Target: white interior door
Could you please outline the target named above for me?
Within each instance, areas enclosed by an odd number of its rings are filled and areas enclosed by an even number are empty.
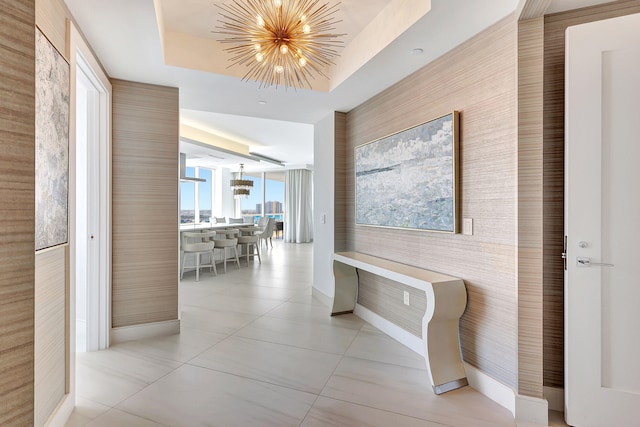
[[[640,425],[640,265],[636,243],[640,242],[640,111],[640,14],[590,23],[569,28],[566,35],[566,148],[565,227],[567,238],[567,269],[565,275],[565,402],[567,424],[580,427],[625,426]]]
[[[75,265],[76,333],[76,351],[94,351],[107,348],[109,344],[110,312],[109,262],[110,258],[109,216],[109,125],[108,93],[103,80],[96,74],[95,67],[91,66],[79,50],[76,54],[76,123],[75,156],[76,161],[75,180]]]

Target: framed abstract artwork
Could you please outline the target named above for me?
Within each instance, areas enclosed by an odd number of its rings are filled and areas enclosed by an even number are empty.
[[[70,89],[69,74],[69,64],[40,31],[36,28],[36,128],[35,132],[36,138],[35,219],[35,251],[68,242],[68,195],[69,173],[69,93]]]
[[[355,221],[357,225],[398,228],[453,233],[458,232],[458,182],[457,178],[458,146],[458,112],[454,112],[416,126],[368,143],[355,147]]]

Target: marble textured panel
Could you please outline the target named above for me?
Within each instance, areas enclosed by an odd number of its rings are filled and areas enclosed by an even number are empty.
[[[40,31],[36,29],[36,195],[35,250],[66,243],[68,239],[68,198],[69,162],[69,64]]]

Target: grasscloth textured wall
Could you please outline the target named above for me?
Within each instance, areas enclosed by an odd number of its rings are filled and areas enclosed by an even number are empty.
[[[358,270],[359,285],[358,290],[358,303],[367,308],[374,311],[381,316],[418,337],[422,338],[422,322],[426,309],[426,295],[424,291],[376,275],[362,270]],[[406,306],[403,301],[405,290],[410,296],[410,305]],[[379,304],[382,300],[385,304]]]
[[[62,55],[69,61],[70,57],[68,52],[67,19],[73,19],[63,0],[36,0],[36,21],[38,26],[48,39]]]
[[[113,328],[178,319],[178,182],[178,89],[118,80],[112,80],[113,95],[112,220],[112,324]]]
[[[65,395],[67,372],[66,353],[68,345],[67,338],[66,315],[67,263],[68,245],[47,249],[36,254],[35,267],[35,415],[34,426],[43,426]]]
[[[464,278],[470,301],[461,322],[462,351],[465,361],[515,389],[517,384],[516,218],[517,118],[517,22],[512,16],[503,20],[429,65],[348,113],[347,120],[346,175],[336,178],[336,182],[343,181],[346,187],[348,238],[348,249]],[[468,236],[354,226],[353,155],[354,147],[454,111],[460,111],[460,140],[461,217],[474,219],[474,236]],[[381,287],[379,300],[367,302],[369,310],[380,313],[392,291],[389,286],[363,278],[362,287]]]
[[[543,250],[544,272],[544,385],[551,387],[562,387],[564,371],[563,350],[564,283],[562,261],[559,255],[563,248],[564,220],[563,212],[564,200],[564,73],[565,51],[565,30],[569,26],[636,13],[640,13],[640,0],[618,1],[598,6],[575,10],[546,16],[544,32],[544,168],[544,239]]]
[[[346,215],[347,207],[347,197],[346,193],[347,189],[344,179],[347,169],[347,164],[346,123],[346,113],[335,112],[335,140],[334,163],[335,173],[334,177],[335,181],[334,212],[335,223],[334,228],[334,233],[335,239],[334,241],[335,251],[343,251],[347,250],[347,219]]]
[[[542,257],[543,221],[543,50],[544,20],[542,16],[532,19],[518,21],[518,289],[518,393],[543,399],[543,262]]]
[[[0,209],[0,292],[0,426],[23,426],[32,425],[34,421],[34,225],[35,206],[34,202],[35,178],[35,6],[34,0],[0,0]]]

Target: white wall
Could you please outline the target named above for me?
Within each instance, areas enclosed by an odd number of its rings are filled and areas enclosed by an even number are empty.
[[[331,258],[334,251],[334,172],[335,114],[332,113],[314,125],[314,240],[313,263],[313,282],[314,292],[321,292],[325,297],[333,298],[334,292],[334,281],[332,269]]]

